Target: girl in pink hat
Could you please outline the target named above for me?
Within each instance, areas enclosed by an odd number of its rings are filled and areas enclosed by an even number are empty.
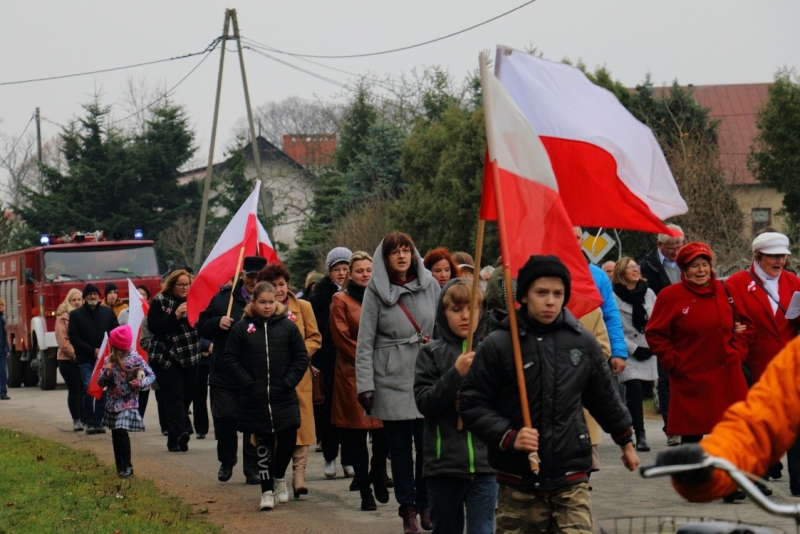
[[[110,353],[104,363],[104,368],[98,379],[98,384],[107,389],[106,411],[103,424],[111,429],[113,447],[119,478],[130,478],[133,474],[129,431],[136,432],[145,430],[142,418],[138,410],[138,396],[141,389],[150,385],[155,379],[155,375],[147,363],[132,346],[132,332],[130,326],[126,324],[113,329],[109,335]]]

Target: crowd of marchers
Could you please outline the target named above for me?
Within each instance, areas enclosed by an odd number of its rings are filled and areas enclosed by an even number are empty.
[[[133,476],[129,432],[143,431],[149,390],[154,390],[167,452],[188,453],[191,438],[204,439],[212,429],[217,445],[219,482],[231,480],[240,453],[246,483],[260,486],[260,510],[269,510],[310,493],[305,473],[311,449],[324,454],[324,477],[353,479],[345,490],[361,492],[360,510],[371,511],[395,498],[405,534],[429,529],[437,533],[588,532],[592,529],[591,473],[601,468],[597,448],[602,430],[620,447],[624,466],[633,471],[639,464],[638,454],[650,451],[644,425],[643,399],[650,394],[657,398],[668,446],[699,442],[769,369],[769,363],[797,333],[800,323],[786,317],[792,295],[800,289],[800,279],[788,269],[789,238],[770,230],[753,239],[753,263],[724,281],[714,274],[714,252],[702,242],[685,243],[681,228],[670,224],[671,234],[658,235],[654,247],[638,261],[628,256],[600,267],[587,263],[604,304],[581,318],[569,312],[572,275],[557,256],[532,255],[508,288],[501,269],[476,267],[470,255],[437,248],[422,256],[409,235],[398,231],[386,235],[372,254],[336,246],[327,255],[324,274],[309,273],[296,291],[286,266],[246,256],[239,277],[220,289],[191,326],[185,304],[194,276],[186,269],[171,271],[152,300],[144,287],[138,289],[150,306],[137,344],[148,352],[146,361],[130,346],[137,333],[117,320],[124,308],[112,283],[101,290],[93,284],[71,291],[57,313],[58,365],[68,389],[68,405],[75,431],[102,433],[109,427],[120,477]],[[789,448],[788,467],[792,493],[800,496],[800,446]],[[112,349],[98,376],[92,372],[106,332]],[[780,478],[783,465],[771,461],[762,476]],[[86,394],[93,379],[106,389],[100,400]],[[745,497],[724,484],[726,502]],[[515,359],[515,344],[519,349],[521,377]],[[4,381],[0,380],[0,397],[7,398]],[[0,298],[0,329],[5,322]]]

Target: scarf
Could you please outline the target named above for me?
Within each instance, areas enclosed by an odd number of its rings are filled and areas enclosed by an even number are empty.
[[[366,287],[361,287],[353,281],[349,280],[346,289],[347,294],[350,296],[360,304],[363,304],[363,299]]]
[[[632,322],[633,326],[638,332],[643,333],[648,321],[647,313],[644,306],[646,293],[648,288],[646,282],[640,280],[632,290],[621,284],[614,284],[613,289],[614,293],[624,302],[632,306]]]

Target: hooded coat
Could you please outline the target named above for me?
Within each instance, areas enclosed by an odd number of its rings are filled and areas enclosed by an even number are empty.
[[[304,341],[298,328],[287,316],[284,307],[279,304],[278,309],[272,317],[265,319],[245,314],[231,329],[220,365],[225,373],[232,377],[240,389],[238,425],[239,430],[262,436],[300,426],[300,408],[296,389],[308,367],[308,357]]]
[[[374,391],[375,401],[371,417],[383,420],[406,420],[422,418],[417,408],[413,390],[415,365],[418,352],[423,343],[411,322],[397,303],[402,302],[420,328],[423,336],[432,336],[440,287],[423,263],[423,259],[417,250],[412,251],[417,277],[401,286],[391,283],[383,257],[383,240],[374,253],[373,274],[364,295],[356,353],[357,393]]]
[[[465,426],[487,443],[489,463],[497,472],[497,480],[503,484],[525,490],[552,491],[587,481],[592,462],[591,442],[583,411],[584,405],[604,430],[620,445],[631,441],[631,416],[620,399],[604,354],[592,334],[585,330],[569,311],[564,309],[552,324],[544,327],[544,332],[536,332],[524,311],[518,311],[519,334],[532,426],[539,430],[540,473],[531,472],[526,453],[514,450],[510,437],[523,426],[508,316],[494,323],[495,329],[481,343],[461,391],[460,410]],[[493,320],[503,316],[495,312]]]
[[[423,346],[418,353],[415,370],[414,392],[418,409],[425,417],[423,447],[423,477],[446,475],[466,478],[481,474],[495,474],[489,465],[486,444],[466,428],[458,429],[459,414],[456,409],[458,393],[464,379],[454,366],[457,359],[463,353],[465,340],[460,338],[450,330],[445,313],[443,302],[444,293],[459,279],[452,279],[442,288],[436,314],[436,330],[440,337]]]

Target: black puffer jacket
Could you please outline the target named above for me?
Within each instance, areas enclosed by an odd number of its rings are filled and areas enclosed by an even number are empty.
[[[539,431],[540,472],[535,476],[531,470],[525,453],[514,450],[506,433],[518,430],[523,426],[510,334],[507,316],[481,344],[461,390],[460,410],[466,427],[487,442],[490,463],[497,471],[498,482],[526,490],[550,491],[586,481],[591,464],[591,443],[582,410],[583,405],[620,446],[631,440],[631,417],[619,397],[605,358],[593,336],[582,327],[568,310],[564,310],[553,324],[546,326],[533,324],[525,312],[517,312],[520,329],[520,340],[532,426]]]
[[[465,340],[458,337],[449,329],[443,306],[442,299],[448,288],[458,281],[466,283],[464,279],[453,279],[442,288],[436,314],[436,332],[440,337],[422,346],[419,352],[415,369],[414,393],[418,409],[424,415],[423,466],[423,477],[445,475],[468,478],[478,474],[493,474],[494,470],[489,466],[486,443],[466,429],[458,430],[457,425],[456,397],[463,380],[454,366],[457,359],[463,352]]]
[[[295,391],[308,366],[308,358],[304,341],[297,327],[285,314],[283,307],[279,305],[279,311],[267,320],[246,315],[232,327],[220,365],[223,371],[234,379],[240,388],[238,426],[241,431],[262,435],[278,432],[300,425],[300,413],[298,397]]]
[[[94,350],[100,348],[105,334],[119,326],[117,318],[111,308],[98,305],[93,308],[85,304],[71,311],[69,315],[68,333],[69,339],[75,350],[77,364],[95,364],[96,358]]]
[[[227,374],[221,371],[219,363],[226,346],[230,329],[226,331],[219,329],[220,320],[226,315],[231,293],[231,286],[225,286],[214,296],[206,309],[200,314],[195,327],[201,337],[211,340],[214,345],[214,350],[209,357],[209,386],[227,389],[238,389],[236,382]],[[242,283],[240,279],[233,289],[233,304],[231,310],[231,318],[234,324],[241,318],[247,301],[242,295]]]
[[[313,354],[311,358],[313,366],[320,370],[323,376],[324,392],[326,399],[332,399],[335,369],[336,349],[330,331],[330,309],[334,294],[339,291],[339,287],[331,280],[329,276],[325,276],[316,283],[308,300],[312,306],[319,331],[322,335],[322,343],[320,349]]]

